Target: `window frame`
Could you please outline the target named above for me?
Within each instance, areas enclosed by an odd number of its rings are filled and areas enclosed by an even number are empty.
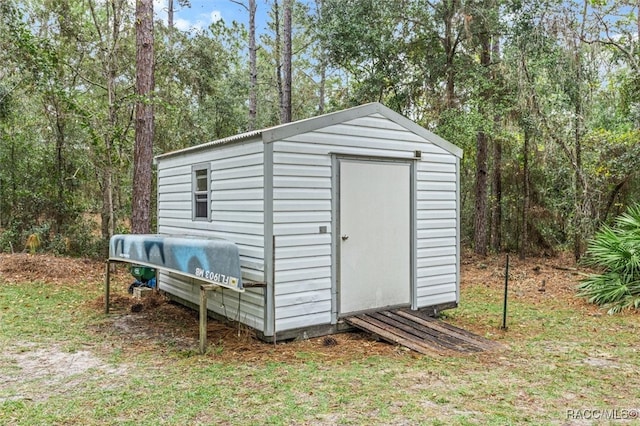
[[[207,163],[192,165],[192,221],[211,221],[211,169],[210,164]],[[206,190],[198,190],[198,178],[203,170],[206,174]],[[206,196],[206,216],[198,215],[198,207],[202,202],[202,196]]]

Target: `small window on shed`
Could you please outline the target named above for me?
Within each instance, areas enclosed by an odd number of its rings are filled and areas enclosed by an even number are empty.
[[[193,220],[209,220],[210,216],[210,170],[208,165],[203,165],[199,166],[194,166],[192,176],[193,200]]]

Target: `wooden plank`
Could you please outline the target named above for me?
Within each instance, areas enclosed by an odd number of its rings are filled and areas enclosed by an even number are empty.
[[[440,321],[428,315],[427,313],[419,311],[408,311],[403,309],[402,311],[411,313],[413,315],[421,318],[427,321],[439,324],[441,326],[457,333],[465,335],[472,339],[473,339],[491,347],[493,349],[503,347],[500,343],[490,340],[461,328],[452,325],[442,321]]]
[[[446,333],[442,333],[430,327],[424,327],[411,319],[399,315],[392,311],[385,311],[379,313],[370,315],[379,318],[386,318],[385,322],[409,332],[418,338],[436,343],[438,345],[461,352],[476,352],[480,350],[476,346],[471,345]]]
[[[462,329],[428,316],[426,313],[403,308],[397,310],[373,312],[350,317],[345,319],[349,324],[376,335],[387,341],[405,346],[422,354],[462,352],[476,352],[503,347],[499,343],[493,342]]]
[[[428,354],[432,353],[433,349],[413,340],[404,338],[381,327],[377,326],[362,318],[358,317],[351,317],[345,320],[355,326],[364,330],[375,334],[388,341],[405,346],[422,354]]]
[[[396,312],[402,316],[413,320],[424,326],[432,328],[443,333],[445,333],[455,337],[461,340],[486,350],[490,350],[495,348],[494,344],[488,344],[487,341],[481,341],[479,336],[475,335],[471,336],[466,332],[459,332],[463,329],[455,328],[452,326],[443,326],[444,323],[438,321],[431,318],[427,319],[420,316],[416,316],[415,313],[400,310]]]

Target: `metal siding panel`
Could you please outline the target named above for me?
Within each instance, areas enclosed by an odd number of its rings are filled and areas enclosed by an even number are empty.
[[[460,188],[460,161],[459,157],[456,161],[456,174],[457,178],[456,183],[456,230],[456,282],[456,288],[455,292],[456,296],[456,303],[458,304],[460,300],[460,285],[461,277],[460,273],[461,255],[461,230],[460,205],[461,201]]]
[[[265,254],[264,258],[265,262],[264,267],[264,280],[266,284],[265,293],[264,316],[265,320],[264,325],[264,334],[267,336],[273,336],[276,330],[275,307],[276,275],[274,269],[276,243],[273,231],[273,216],[274,194],[273,187],[274,149],[273,144],[268,144],[264,146],[265,151],[264,158],[264,190],[265,212],[264,240]]]
[[[446,162],[441,158],[427,156],[418,164],[417,203],[418,226],[417,259],[417,299],[418,307],[431,306],[448,302],[457,301],[457,266],[459,259],[458,232],[458,195],[459,181],[457,171],[457,158],[452,156]]]
[[[456,188],[456,181],[446,181],[448,182],[441,181],[418,181],[417,186],[419,191],[450,191],[455,192]]]
[[[418,259],[417,262],[418,269],[422,269],[435,267],[449,265],[455,265],[456,261],[455,253],[452,255],[447,255],[431,257],[421,258]]]
[[[172,219],[191,220],[192,216],[191,209],[187,210],[186,209],[180,210],[175,210],[169,209],[162,205],[162,210],[161,217],[164,218]]]
[[[451,228],[455,229],[456,225],[456,221],[454,217],[453,219],[423,219],[417,221],[417,230],[431,229],[430,230],[436,229]]]
[[[456,173],[449,173],[437,172],[429,170],[425,172],[418,173],[418,181],[421,182],[429,181],[430,182],[456,182]],[[455,191],[455,187],[451,190]]]
[[[315,223],[282,223],[274,224],[274,234],[278,236],[293,235],[313,234],[318,233],[320,227],[330,228],[331,222],[317,222]]]
[[[319,166],[312,166],[297,164],[276,164],[275,167],[274,174],[278,176],[293,176],[318,177],[322,177],[331,178],[331,168],[325,165]]]
[[[245,200],[258,200],[262,199],[263,190],[260,188],[254,188],[250,189],[224,190],[212,191],[211,197],[212,201]]]
[[[223,289],[208,293],[208,301],[207,308],[212,311],[238,321],[250,327],[261,330],[263,325],[263,298],[261,289],[248,289],[243,293],[223,292]],[[195,304],[199,304],[200,291],[199,288],[200,282],[192,279],[186,279],[170,273],[160,272],[159,277],[159,288],[164,291]]]
[[[278,200],[274,202],[274,212],[283,212],[322,211],[331,211],[331,200]]]
[[[331,244],[331,234],[329,233],[320,234],[319,232],[314,234],[298,235],[287,235],[278,237],[278,248],[291,247],[305,246],[318,245],[324,245]],[[329,230],[332,228],[326,228]]]
[[[455,201],[456,199],[456,191],[419,191],[417,195],[417,199],[420,203],[420,201],[432,201],[430,200],[439,201],[448,201],[446,200]]]
[[[425,258],[443,256],[452,255],[456,255],[456,250],[455,245],[447,245],[449,246],[444,246],[428,248],[421,248],[417,250],[417,254],[418,258]]]
[[[172,201],[164,200],[163,199],[162,204],[163,209],[168,210],[185,210],[185,204],[184,200],[176,201]],[[190,210],[190,202],[189,204],[189,212]]]
[[[274,153],[274,167],[279,167],[284,164],[300,166],[310,165],[311,166],[321,166],[330,167],[331,165],[330,161],[327,156],[323,155],[309,154],[299,153],[292,149],[295,152],[288,152],[279,146],[277,147],[281,150]]]
[[[221,221],[222,222],[238,222],[242,223],[244,222],[252,224],[263,224],[264,220],[264,213],[256,211],[220,211],[216,210],[217,206],[218,205],[214,204],[211,218],[213,222]]]
[[[163,180],[159,181],[159,188],[163,194],[168,194],[173,193],[186,194],[190,196],[192,186],[191,185],[191,179],[189,174],[189,179],[188,181],[172,184],[166,184]],[[183,180],[187,178],[185,177]]]
[[[306,223],[331,222],[331,211],[315,211],[309,210],[307,211],[303,211],[293,212],[289,211],[285,212],[274,212],[274,224],[293,223]]]
[[[434,154],[428,153],[423,155],[422,160],[419,164],[425,163],[418,171],[429,171],[428,166],[435,163],[442,163],[456,166],[455,164],[457,157],[450,154]]]
[[[236,139],[233,144],[210,143],[206,143],[181,150],[160,155],[155,157],[156,164],[160,167],[164,167],[166,165],[175,166],[188,164],[192,164],[194,158],[219,158],[224,155],[236,156],[253,152],[262,151],[263,142],[259,134],[254,132],[252,135],[247,134],[243,135],[252,137],[238,139],[238,136],[231,137]]]
[[[305,154],[321,156],[326,156],[331,153],[338,152],[343,155],[347,155],[362,156],[366,155],[371,156],[386,157],[404,159],[413,159],[414,155],[414,150],[392,149],[396,147],[391,144],[387,143],[386,149],[372,149],[365,145],[368,140],[355,140],[351,138],[343,138],[335,145],[326,144],[320,141],[311,143],[311,140],[300,140],[301,136],[296,136],[295,140],[290,140],[286,142],[275,142],[280,150],[291,151],[295,150],[300,153]],[[414,149],[420,149],[420,145],[416,145]]]
[[[455,263],[453,264],[438,266],[419,268],[417,274],[418,280],[420,283],[420,278],[440,275],[451,274],[456,274],[456,267]]]
[[[284,318],[276,320],[276,332],[299,328],[308,327],[317,325],[330,324],[331,320],[330,312],[327,311],[308,315],[296,315],[292,317]]]
[[[421,220],[440,219],[456,219],[456,211],[452,209],[447,209],[437,210],[418,210],[416,213],[417,219]]]
[[[185,184],[185,174],[180,175],[176,174],[175,175],[162,177],[158,177],[163,186],[167,186]],[[189,175],[191,174],[189,169]],[[190,180],[188,183],[191,184]]]
[[[158,168],[157,175],[159,179],[164,178],[171,177],[177,175],[182,175],[187,174],[191,172],[191,164],[175,167],[168,167]]]
[[[280,259],[276,261],[276,272],[287,271],[292,271],[301,270],[305,268],[315,268],[327,266],[331,266],[331,260],[330,256],[315,256],[313,257],[300,257],[294,258]]]
[[[331,181],[330,177],[318,177],[296,176],[274,176],[274,188],[303,188],[307,189],[318,188],[331,188]]]
[[[276,254],[278,260],[283,259],[288,259],[300,257],[317,256],[331,256],[331,244],[325,244],[323,245],[296,246],[288,247],[284,247],[280,246]]]
[[[432,295],[424,297],[418,297],[418,303],[420,308],[430,306],[434,306],[457,301],[457,295],[455,291],[450,292],[436,295]]]
[[[217,181],[221,180],[232,179],[257,176],[263,177],[264,170],[263,169],[263,163],[251,165],[246,165],[240,168],[222,169],[216,171],[214,179]]]
[[[320,129],[316,131],[293,136],[287,139],[287,141],[293,141],[302,142],[315,145],[320,144],[334,146],[333,151],[336,145],[342,147],[346,144],[344,141],[348,139],[350,145],[364,147],[374,150],[390,150],[414,153],[413,150],[420,150],[425,154],[433,155],[444,154],[450,155],[444,150],[434,145],[412,133],[408,132],[400,132],[391,130],[371,129],[365,127],[345,124],[341,125],[336,125],[329,128]]]
[[[450,280],[450,281],[439,284],[433,284],[428,287],[424,288],[423,286],[418,293],[418,298],[423,298],[431,297],[442,294],[451,293],[455,293],[456,286],[455,285],[455,279]]]
[[[331,295],[328,289],[322,289],[320,290],[309,291],[287,294],[278,296],[276,300],[276,304],[277,308],[292,307],[302,304],[305,304],[317,302],[331,301]]]
[[[434,172],[441,173],[450,173],[456,175],[456,168],[455,163],[451,163],[449,162],[445,163],[428,161],[423,159],[420,164],[418,175],[418,180],[428,180],[423,176]]]
[[[261,259],[263,258],[263,250],[262,246],[254,246],[236,243],[238,247],[241,256],[245,256],[251,258],[255,261],[260,264],[260,267],[262,267]],[[261,262],[257,262],[258,259]]]
[[[431,287],[436,287],[443,284],[455,284],[456,280],[456,274],[445,274],[443,275],[439,275],[433,276],[423,277],[419,279],[419,283],[423,294]]]
[[[325,314],[331,310],[331,299],[327,300],[317,300],[307,303],[300,303],[288,306],[276,306],[276,320],[279,320],[287,318],[291,318],[298,321],[308,315],[321,314]],[[295,322],[291,323],[295,325]],[[297,326],[293,328],[299,327]]]
[[[456,200],[432,200],[426,199],[428,200],[422,200],[417,203],[417,211],[432,210],[450,210],[456,212],[457,210],[457,205]]]
[[[316,188],[312,189],[298,188],[274,188],[274,199],[281,200],[302,200],[306,199],[313,200],[331,200],[331,190],[328,188]]]
[[[188,192],[183,191],[181,192],[171,193],[163,192],[158,194],[158,202],[164,202],[166,201],[171,202],[181,202],[188,203],[191,207],[191,195],[190,191]]]
[[[236,244],[243,245],[247,245],[261,248],[264,240],[262,234],[249,235],[251,234],[239,234],[215,231],[211,229],[208,222],[202,222],[198,228],[193,225],[189,227],[185,227],[184,221],[177,221],[163,218],[162,220],[163,234],[172,235],[187,235],[195,237],[212,238],[220,238],[235,242]]]
[[[289,282],[282,282],[279,280],[276,287],[276,298],[293,294],[311,292],[327,290],[327,291],[331,291],[331,279],[328,277],[322,277],[320,278],[311,278],[304,280],[304,282],[295,281]]]
[[[261,152],[256,154],[245,155],[220,159],[216,161],[212,161],[212,171],[217,171],[236,168],[241,167],[253,166],[254,165],[263,164],[263,155]]]
[[[455,249],[456,243],[456,237],[443,237],[441,238],[423,238],[419,240],[417,246],[417,250],[429,248],[433,248],[454,247]]]
[[[228,234],[242,234],[261,235],[264,228],[264,225],[260,223],[251,223],[220,221],[211,222],[210,230],[213,231],[224,232]]]
[[[330,234],[319,234],[319,226],[327,226],[327,231],[331,232],[331,190],[325,191],[321,189],[333,187],[332,180],[322,181],[318,177],[332,177],[329,153],[336,152],[364,156],[387,156],[413,159],[414,151],[421,150],[435,164],[433,172],[446,174],[451,172],[452,155],[443,150],[408,132],[403,127],[381,116],[376,118],[368,117],[364,120],[317,131],[293,135],[285,141],[274,141],[274,226],[274,233],[278,235],[277,247],[291,247],[285,254],[291,263],[277,265],[278,271],[282,267],[295,269],[277,272],[276,293],[278,297],[289,292],[297,292],[326,279],[331,283],[332,267],[322,268],[296,268],[296,262],[310,262],[306,260],[295,260],[297,256],[303,256],[311,252],[316,256],[332,251]],[[421,218],[448,219],[453,217],[450,213],[436,212],[432,213],[426,212]],[[306,316],[302,318],[292,318],[289,328],[303,327],[308,320]],[[446,208],[450,207],[450,186],[443,186],[442,196]],[[333,306],[329,306],[327,316],[330,320]],[[293,215],[277,214],[289,210]],[[435,174],[433,180],[438,181],[442,176]],[[282,322],[278,321],[277,329],[282,330]],[[304,247],[304,251],[296,252],[296,247]],[[427,198],[432,203],[437,196]],[[328,245],[314,246],[315,242]],[[405,141],[408,134],[411,141]],[[323,217],[321,211],[329,214]],[[415,199],[414,208],[419,203]],[[331,258],[326,260],[331,266]],[[283,314],[277,312],[278,319]],[[303,266],[311,266],[313,262]]]
[[[214,215],[216,211],[228,211],[257,212],[264,213],[264,204],[263,200],[217,200],[214,206]]]
[[[302,281],[309,281],[316,282],[313,280],[325,279],[330,277],[331,269],[328,265],[327,267],[308,268],[299,270],[277,271],[276,276],[277,287],[276,292],[281,294],[285,289],[289,289],[289,292],[296,290],[302,286],[312,285],[307,282]],[[290,286],[285,284],[291,284]]]
[[[264,281],[264,243],[263,212],[264,208],[262,187],[263,183],[263,144],[259,141],[226,146],[219,146],[162,159],[158,163],[158,232],[164,234],[174,234],[208,238],[221,238],[238,243],[243,278],[255,281]],[[211,166],[212,191],[211,198],[213,212],[211,221],[193,221],[191,214],[192,180],[191,165],[204,163]],[[219,186],[231,188],[228,190],[216,191],[217,176],[225,178]],[[250,186],[257,188],[235,190],[236,188]]]
[[[213,172],[212,189],[213,192],[219,191],[230,190],[248,189],[255,188],[263,188],[263,176],[240,177],[232,179],[228,179],[220,180],[215,171]]]

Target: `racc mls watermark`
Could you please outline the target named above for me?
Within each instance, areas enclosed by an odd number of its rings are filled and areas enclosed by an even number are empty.
[[[566,409],[566,420],[632,420],[640,418],[640,409],[636,408],[625,409],[621,408],[615,408],[593,409],[584,408],[580,409]]]

